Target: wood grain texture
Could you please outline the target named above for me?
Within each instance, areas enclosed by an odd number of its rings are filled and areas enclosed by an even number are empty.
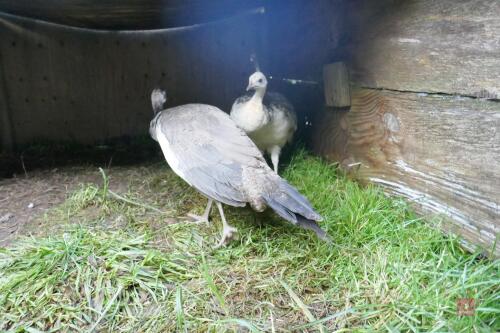
[[[352,76],[355,82],[365,87],[420,92],[429,92],[481,97],[495,99],[500,99],[500,1],[484,0],[409,0],[397,2],[378,16],[369,20],[360,31],[360,38],[352,48]]]
[[[500,256],[500,244],[495,242],[500,230],[500,103],[486,100],[422,94],[393,92],[368,89],[357,89],[353,92],[351,112],[324,112],[317,123],[319,127],[314,139],[314,145],[317,153],[337,161],[361,180],[382,185],[389,193],[401,195],[411,200],[422,213],[444,215],[449,223],[445,224],[445,229],[461,235],[468,241],[482,246]]]
[[[323,66],[323,79],[326,105],[332,107],[347,107],[351,105],[350,85],[348,71],[347,67],[343,61],[330,64]]]

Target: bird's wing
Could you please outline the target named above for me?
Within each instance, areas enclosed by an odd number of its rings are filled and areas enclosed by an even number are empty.
[[[253,167],[265,165],[265,161],[257,147],[242,130],[237,127],[227,114],[215,107],[201,104],[189,104],[162,111],[157,120],[152,123],[165,156],[174,171],[188,183],[207,196],[221,202],[235,206],[244,206],[246,202],[245,195],[242,191],[242,170],[246,167]],[[162,143],[163,137],[166,142]]]
[[[279,106],[293,111],[293,106],[285,96],[279,93],[275,92],[269,92],[265,95],[263,103],[269,106]]]
[[[292,129],[294,133],[297,128],[297,117],[293,106],[287,98],[283,95],[279,93],[274,92],[270,92],[266,94],[264,99],[264,103],[269,111],[272,118],[276,117],[275,113],[278,112],[283,113],[289,125]]]

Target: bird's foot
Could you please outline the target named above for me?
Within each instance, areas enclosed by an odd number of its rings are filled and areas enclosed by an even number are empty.
[[[222,247],[226,245],[232,240],[233,240],[236,233],[237,233],[237,229],[231,226],[228,225],[223,228],[223,232],[221,240],[218,243],[214,248],[216,249]]]
[[[187,216],[194,220],[194,223],[199,224],[204,223],[209,224],[209,217],[205,215],[203,215],[201,216],[189,213]]]

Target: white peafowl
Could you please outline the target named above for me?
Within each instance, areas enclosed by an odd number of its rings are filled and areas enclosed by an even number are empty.
[[[287,142],[291,142],[294,134],[297,129],[297,118],[293,107],[289,101],[282,95],[278,93],[266,92],[268,82],[265,75],[261,72],[257,71],[250,76],[247,91],[253,90],[253,93],[248,93],[236,99],[232,107],[230,115],[232,120],[242,129],[247,133],[261,151],[262,153],[266,152],[270,154],[275,173],[279,172],[278,171],[279,158],[283,147]]]

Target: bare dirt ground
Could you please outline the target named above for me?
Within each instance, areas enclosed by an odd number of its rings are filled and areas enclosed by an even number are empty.
[[[50,209],[64,202],[72,192],[79,188],[83,184],[91,183],[102,184],[102,177],[97,167],[64,167],[48,170],[42,170],[30,172],[25,176],[7,179],[0,179],[0,246],[5,246],[11,243],[18,236],[36,233],[36,229],[44,226],[35,222]],[[142,168],[139,166],[117,167],[106,170],[112,180],[110,188],[117,192],[126,191],[131,179],[140,177]]]

